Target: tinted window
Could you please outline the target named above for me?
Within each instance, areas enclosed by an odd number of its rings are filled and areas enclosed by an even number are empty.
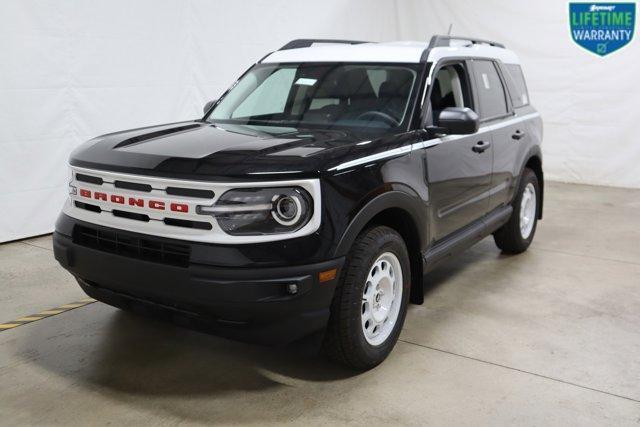
[[[510,92],[510,96],[514,107],[521,107],[529,104],[527,89],[521,67],[516,64],[505,64],[508,74],[508,80]]]
[[[504,88],[496,68],[493,62],[489,61],[478,60],[474,62],[474,72],[480,105],[480,118],[489,118],[503,115],[508,112]]]

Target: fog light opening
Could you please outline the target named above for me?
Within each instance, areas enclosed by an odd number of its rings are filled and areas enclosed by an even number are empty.
[[[296,284],[288,284],[286,287],[287,293],[291,295],[293,295],[297,294],[298,290],[298,285]]]

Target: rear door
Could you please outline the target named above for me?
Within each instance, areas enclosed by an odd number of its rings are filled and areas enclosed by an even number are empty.
[[[530,105],[527,89],[521,67],[517,64],[498,64],[508,93],[508,97],[511,102],[514,114],[512,118],[504,123],[504,130],[498,135],[502,136],[496,142],[494,157],[493,187],[504,188],[496,192],[493,202],[494,205],[510,203],[515,193],[521,168],[537,132],[532,120],[533,116],[537,116],[535,109]]]
[[[480,127],[480,132],[491,135],[492,145],[492,177],[489,189],[489,212],[508,203],[510,198],[517,174],[514,170],[517,160],[516,144],[521,133],[524,137],[524,133],[514,119],[515,112],[512,107],[503,73],[498,63],[492,60],[474,59],[472,65],[475,87],[475,93],[478,99],[481,122]]]

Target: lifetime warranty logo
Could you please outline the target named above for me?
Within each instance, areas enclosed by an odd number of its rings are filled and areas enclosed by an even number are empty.
[[[635,25],[636,7],[635,3],[569,3],[569,14],[571,34],[574,41],[584,48],[600,56],[605,56],[627,45],[633,38]]]

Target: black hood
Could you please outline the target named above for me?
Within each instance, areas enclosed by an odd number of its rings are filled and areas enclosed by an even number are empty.
[[[372,134],[337,130],[321,130],[229,125],[216,125],[199,121],[190,121],[124,131],[101,136],[91,140],[79,147],[71,154],[70,163],[75,166],[128,173],[210,180],[229,179],[240,179],[255,175],[272,176],[282,174],[289,176],[314,176],[341,162],[369,154],[373,150],[388,149],[388,144],[358,144],[372,139]]]

